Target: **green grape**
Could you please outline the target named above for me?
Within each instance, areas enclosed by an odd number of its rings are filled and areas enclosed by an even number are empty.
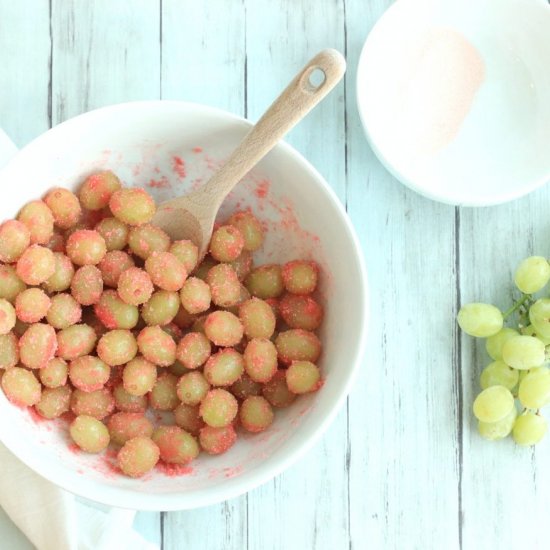
[[[153,469],[159,460],[160,455],[160,451],[157,445],[148,437],[143,436],[139,436],[127,441],[118,453],[117,458],[118,464],[123,473],[130,477],[136,478],[141,477]]]
[[[532,256],[522,261],[516,271],[514,278],[516,285],[524,294],[531,294],[539,291],[547,284],[550,279],[550,265],[544,257],[536,256]]]
[[[15,303],[16,296],[27,288],[26,284],[18,276],[14,267],[9,265],[4,265],[0,264],[0,299],[5,299],[11,303]]]
[[[17,365],[19,361],[19,348],[17,336],[12,332],[6,334],[0,335],[0,369],[8,369]]]
[[[165,462],[171,464],[178,464],[182,465],[187,464],[197,457],[200,451],[197,440],[189,433],[177,426],[160,426],[153,432],[152,439],[160,449],[160,458]]]
[[[510,339],[520,334],[515,330],[507,327],[503,327],[499,332],[487,338],[486,343],[486,350],[490,357],[495,360],[499,360],[502,359],[502,349],[505,343]]]
[[[114,250],[107,253],[103,259],[98,265],[100,271],[105,285],[110,287],[117,288],[121,274],[127,270],[135,267],[134,261],[130,255],[125,252],[117,250]]]
[[[270,338],[274,333],[276,322],[276,318],[270,305],[266,302],[258,298],[254,297],[242,303],[239,307],[239,317],[243,325],[244,333],[249,339],[258,338]]]
[[[53,357],[47,364],[47,365],[38,371],[40,380],[45,387],[50,388],[55,388],[63,386],[66,384],[68,376],[68,365],[64,359],[57,357]]]
[[[206,281],[210,287],[212,302],[219,307],[229,307],[239,303],[241,295],[241,284],[235,271],[227,264],[218,264],[210,269],[207,275]]]
[[[145,323],[149,326],[158,325],[163,327],[171,322],[177,314],[180,306],[180,299],[178,293],[164,290],[161,290],[154,293],[149,300],[142,307],[141,315]]]
[[[100,300],[103,290],[103,281],[101,272],[96,266],[88,265],[79,268],[76,272],[71,283],[71,294],[79,304],[86,306],[95,304]]]
[[[106,328],[110,330],[119,329],[132,329],[138,324],[139,316],[139,311],[137,307],[126,303],[121,300],[116,291],[112,290],[108,290],[103,292],[99,300],[94,307],[94,312],[97,317]]]
[[[30,232],[26,225],[19,221],[15,220],[8,220],[0,224],[0,261],[6,263],[12,263],[18,260],[23,253],[30,245]]]
[[[113,217],[107,217],[102,220],[95,226],[95,230],[103,237],[108,252],[113,251],[121,251],[128,245],[129,227],[119,220]]]
[[[189,314],[196,314],[204,312],[210,308],[211,300],[211,293],[209,285],[205,282],[195,277],[189,277],[184,283],[179,294],[182,305]]]
[[[268,338],[256,338],[249,341],[246,346],[244,353],[244,365],[247,375],[254,381],[260,383],[266,383],[276,374],[278,362],[277,359],[277,351],[275,346]]]
[[[297,396],[291,392],[288,388],[286,380],[286,371],[281,369],[277,371],[273,377],[262,387],[262,394],[269,402],[273,406],[277,408],[285,408],[289,406],[293,403]]]
[[[204,375],[208,382],[213,386],[230,386],[240,378],[244,370],[244,363],[243,356],[232,348],[224,348],[209,358],[204,367]]]
[[[92,265],[98,265],[107,253],[106,243],[102,236],[97,231],[84,229],[78,230],[71,234],[66,243],[66,249],[67,255],[73,263],[79,266]]]
[[[239,229],[244,239],[244,250],[252,252],[260,248],[263,243],[264,237],[264,232],[261,223],[254,215],[247,211],[241,211],[233,214],[229,219],[227,223]]]
[[[502,329],[503,323],[502,313],[493,305],[481,303],[472,303],[462,306],[457,317],[458,323],[462,330],[471,336],[480,337],[490,337],[497,333]]]
[[[216,311],[207,315],[204,325],[204,330],[208,339],[217,346],[228,347],[236,345],[240,342],[243,336],[243,327],[239,319],[232,313],[224,311]]]
[[[159,326],[153,326],[142,329],[138,336],[137,341],[140,353],[149,361],[159,366],[170,366],[176,361],[176,344],[169,334],[165,333]]]
[[[110,367],[97,357],[88,355],[83,356],[71,361],[69,368],[69,378],[74,387],[85,392],[91,392],[101,389],[109,379],[110,375]]]
[[[90,392],[85,392],[76,388],[72,393],[70,406],[73,413],[78,416],[83,415],[91,416],[100,420],[108,416],[113,412],[115,404],[113,396],[109,390],[105,388]]]
[[[116,218],[129,225],[138,226],[147,223],[151,221],[156,211],[155,203],[152,197],[143,189],[137,189],[127,188],[115,191],[112,195],[109,201],[109,206],[113,214]]]
[[[202,449],[207,453],[211,455],[216,455],[223,454],[233,446],[237,439],[237,435],[235,429],[231,423],[226,426],[220,427],[214,427],[206,425],[200,430],[199,437],[199,441]]]
[[[506,341],[502,349],[502,358],[505,363],[514,369],[525,370],[540,366],[544,363],[545,357],[545,344],[535,337],[520,335]]]
[[[550,299],[539,299],[533,304],[531,306],[529,310],[529,318],[532,325],[536,331],[536,333],[546,339],[550,339]]]
[[[119,277],[118,286],[118,292],[123,301],[131,305],[139,305],[145,303],[150,299],[154,289],[150,276],[142,269],[136,267],[132,267],[123,272]]]
[[[150,405],[153,409],[166,411],[175,409],[179,403],[177,390],[178,386],[178,380],[176,376],[170,373],[166,372],[159,376],[149,396]]]
[[[284,322],[291,328],[298,328],[312,331],[317,329],[321,324],[323,319],[324,311],[322,306],[309,296],[298,295],[287,293],[281,299],[279,303],[279,312]]]
[[[54,231],[54,217],[49,207],[42,201],[33,201],[25,205],[18,214],[17,219],[21,222],[26,225],[30,232],[30,240],[31,244],[44,244],[48,243],[52,236]]]
[[[492,423],[478,421],[478,430],[481,436],[489,440],[496,440],[504,438],[510,434],[514,425],[517,415],[517,411],[514,405],[509,414],[499,421]]]
[[[16,321],[16,310],[11,303],[4,299],[0,299],[0,335],[4,335],[9,333],[15,327]]]
[[[70,294],[64,293],[54,295],[51,299],[51,304],[46,317],[48,323],[57,330],[65,329],[80,322],[82,317],[82,309],[80,305]]]
[[[146,261],[149,256],[155,252],[167,252],[170,246],[170,238],[163,230],[156,226],[149,224],[145,224],[140,226],[132,228],[129,233],[128,242],[130,250],[137,256]]]
[[[32,406],[39,402],[41,398],[41,386],[39,382],[31,372],[23,368],[17,367],[13,367],[4,371],[1,381],[2,389],[9,400],[13,403],[19,406]]]
[[[108,332],[102,336],[97,345],[97,352],[100,358],[108,365],[113,366],[122,365],[129,362],[136,356],[138,349],[138,345],[132,332],[128,330],[117,329]]]
[[[514,388],[518,382],[519,378],[519,372],[516,370],[511,368],[500,359],[489,364],[482,372],[480,378],[480,384],[482,389],[485,389],[491,386],[503,386],[510,390]]]
[[[53,275],[44,282],[43,285],[46,290],[51,293],[56,292],[62,292],[70,288],[72,280],[76,271],[69,257],[60,252],[54,252],[55,268]]]
[[[210,243],[209,251],[213,258],[220,262],[231,262],[237,259],[243,250],[244,244],[244,238],[241,232],[236,226],[230,225],[226,225],[218,228],[213,232]]]
[[[199,413],[199,405],[193,406],[182,403],[180,403],[173,412],[176,425],[177,425],[193,435],[198,435],[200,431],[205,425]]]
[[[531,446],[536,444],[542,440],[547,430],[547,422],[545,418],[530,411],[526,411],[516,419],[512,432],[513,439],[518,444],[524,446]]]
[[[182,403],[193,406],[198,405],[203,400],[210,388],[210,385],[202,373],[197,371],[193,371],[185,374],[181,377],[177,383],[177,396]]]
[[[88,210],[95,211],[100,210],[108,206],[111,197],[113,193],[121,188],[121,183],[117,176],[112,171],[104,171],[90,175],[83,183],[79,192],[79,198],[82,206]]]
[[[510,391],[503,386],[491,386],[480,393],[476,398],[473,405],[473,411],[476,418],[483,422],[492,423],[500,421],[509,414],[514,404],[514,399]]]
[[[187,273],[184,267],[174,255],[168,252],[153,252],[145,262],[145,268],[153,283],[161,289],[175,292],[181,289],[187,277]]]
[[[191,273],[196,267],[198,263],[198,248],[191,240],[182,240],[178,241],[174,241],[170,247],[169,252],[176,256],[186,269],[187,273]]]
[[[81,415],[75,418],[70,427],[70,435],[74,442],[84,451],[90,453],[98,453],[106,449],[109,444],[110,440],[109,432],[106,426],[99,420],[91,416]]]
[[[250,396],[245,399],[241,405],[239,412],[239,418],[244,429],[250,432],[256,433],[261,432],[268,428],[272,424],[274,417],[274,413],[271,405],[263,396]]]
[[[53,358],[58,348],[58,342],[55,331],[52,327],[46,324],[38,323],[30,326],[21,337],[19,341],[20,355],[20,360],[22,364],[31,369],[40,369],[46,366],[49,360]]]
[[[36,411],[43,417],[47,419],[52,419],[57,418],[70,410],[70,402],[72,391],[69,386],[61,386],[56,388],[43,388],[40,401],[35,406]]]
[[[284,363],[289,364],[293,361],[309,361],[315,363],[321,354],[321,343],[317,336],[313,333],[302,329],[291,329],[291,330],[280,332],[276,338],[275,343],[279,358]]]
[[[542,368],[528,373],[521,381],[519,385],[518,397],[522,405],[527,408],[534,409],[538,409],[543,407],[550,403],[550,370],[547,368]]]
[[[111,440],[114,443],[121,446],[134,437],[150,437],[154,430],[153,425],[149,419],[142,413],[117,412],[110,417],[107,424]]]
[[[123,372],[123,382],[124,388],[129,394],[139,396],[145,395],[152,390],[157,380],[157,369],[155,365],[142,357],[136,357],[125,365]]]
[[[320,372],[319,368],[314,364],[308,361],[293,361],[286,371],[286,375],[287,387],[292,393],[301,394],[317,391],[322,384]]]
[[[315,291],[318,283],[319,267],[314,261],[296,260],[287,263],[283,266],[282,273],[282,277],[285,288],[288,292],[298,295],[305,295],[310,294]]]
[[[39,285],[47,281],[55,272],[56,264],[53,252],[47,248],[39,245],[33,245],[26,249],[18,260],[16,266],[16,271],[19,278],[28,285],[34,286]]]
[[[229,425],[234,419],[238,412],[238,403],[235,397],[230,393],[223,389],[217,388],[209,391],[201,402],[199,411],[206,424],[216,428],[220,428]]]
[[[245,280],[245,286],[252,295],[262,299],[277,298],[283,293],[284,287],[281,266],[274,264],[259,266],[251,271]]]
[[[62,330],[57,334],[58,356],[66,360],[70,361],[82,356],[90,354],[94,349],[97,339],[95,331],[89,326],[85,324],[77,324]]]
[[[177,358],[186,369],[196,369],[203,365],[208,359],[211,353],[211,344],[204,334],[197,332],[189,332],[181,339],[177,346],[176,353]]]
[[[61,229],[68,229],[76,225],[80,218],[82,211],[78,198],[69,190],[62,188],[54,188],[45,196],[44,201],[50,209],[53,215],[55,225]]]

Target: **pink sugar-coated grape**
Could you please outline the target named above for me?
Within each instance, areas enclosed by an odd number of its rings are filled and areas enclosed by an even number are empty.
[[[150,222],[155,214],[156,208],[153,198],[143,189],[133,188],[125,188],[114,192],[109,201],[109,206],[114,216],[129,225],[141,225]]]
[[[244,238],[241,232],[237,227],[230,225],[226,225],[218,228],[213,232],[210,243],[209,251],[213,258],[221,262],[231,262],[237,259],[241,253],[245,243]]]
[[[80,229],[71,234],[66,243],[66,250],[67,254],[73,263],[80,266],[89,265],[98,265],[107,253],[106,243],[102,236],[96,230]]]
[[[282,276],[284,285],[287,291],[294,294],[303,295],[310,294],[315,291],[318,281],[319,267],[314,261],[295,260],[285,264],[282,269]]]
[[[47,294],[42,290],[38,288],[30,288],[18,295],[16,299],[16,312],[17,316],[22,322],[29,323],[36,323],[45,317],[51,305],[51,300]]]
[[[48,192],[44,199],[44,201],[50,209],[54,217],[54,222],[57,227],[64,230],[68,229],[76,225],[80,218],[82,211],[78,198],[69,190],[62,188],[54,188]]]
[[[19,221],[15,220],[8,220],[0,224],[0,261],[6,263],[12,263],[18,260],[25,250],[29,247],[31,236],[30,232],[26,225]]]
[[[87,306],[94,305],[99,301],[103,291],[103,281],[100,270],[95,265],[86,265],[77,269],[71,283],[71,294],[80,305]]]
[[[243,336],[243,327],[239,319],[233,314],[229,312],[220,310],[210,313],[207,317],[204,324],[204,328],[206,335],[211,342],[218,346],[228,347],[233,346],[239,343]]]
[[[22,364],[31,369],[40,369],[46,366],[50,360],[54,357],[58,348],[58,344],[55,331],[51,326],[43,323],[31,324],[19,340],[20,359]]]
[[[139,305],[145,303],[151,298],[154,288],[151,278],[147,272],[142,269],[136,267],[132,267],[123,272],[119,278],[118,287],[118,293],[122,300],[128,304],[135,305]]]
[[[323,307],[309,295],[299,295],[288,293],[281,298],[279,305],[280,314],[284,322],[291,328],[305,329],[311,331],[315,330],[320,327],[324,314]]]
[[[117,191],[121,188],[121,183],[118,177],[112,171],[104,171],[92,174],[83,182],[79,192],[79,198],[83,207],[89,210],[94,211],[100,210],[108,206],[113,193]]]
[[[27,203],[18,214],[17,219],[26,225],[30,232],[30,240],[31,244],[47,244],[53,236],[54,230],[54,219],[53,214],[48,206],[42,201],[37,200]]]
[[[200,430],[199,437],[199,441],[202,449],[209,454],[214,455],[222,454],[229,450],[233,446],[237,439],[237,434],[232,424],[229,424],[228,426],[217,428],[209,426],[205,426]]]
[[[108,252],[98,265],[98,267],[101,272],[103,279],[105,285],[110,287],[117,288],[120,277],[122,273],[135,266],[135,262],[131,256],[125,252],[116,250]]]
[[[153,283],[161,289],[169,291],[179,291],[182,287],[187,277],[187,273],[185,268],[181,262],[172,254],[168,252],[153,252],[145,262],[145,269],[150,276]]]
[[[40,285],[49,279],[55,272],[55,258],[53,252],[47,248],[39,245],[32,245],[24,251],[17,262],[16,271],[20,279],[27,284],[33,286]]]

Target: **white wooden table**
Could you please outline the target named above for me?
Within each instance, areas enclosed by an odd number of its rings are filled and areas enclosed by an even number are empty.
[[[468,549],[549,548],[547,518],[550,508],[550,438],[534,451],[515,448],[512,443],[489,444],[478,437],[471,413],[472,394],[478,389],[477,374],[486,361],[482,348],[459,334],[453,322],[459,303],[475,299],[492,300],[503,308],[510,301],[510,275],[520,258],[532,252],[550,255],[550,188],[511,204],[488,209],[460,209],[431,202],[404,188],[381,167],[364,139],[355,104],[355,70],[360,49],[368,31],[391,2],[383,0],[0,0],[0,124],[21,146],[51,126],[87,110],[116,102],[138,99],[186,99],[217,106],[255,120],[293,74],[316,50],[332,46],[344,52],[350,62],[346,81],[287,138],[322,172],[344,202],[362,240],[370,274],[372,312],[369,352],[349,401],[321,442],[303,460],[275,480],[239,498],[213,507],[178,513],[139,513],[136,526],[146,537],[167,549],[218,550]],[[12,530],[5,521],[0,529],[0,548],[27,548],[23,541],[9,543]]]

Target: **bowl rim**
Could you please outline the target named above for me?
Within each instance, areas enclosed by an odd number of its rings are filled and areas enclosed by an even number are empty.
[[[422,182],[406,176],[395,167],[391,160],[379,147],[371,133],[366,110],[366,101],[362,99],[361,91],[364,87],[364,72],[368,64],[367,59],[373,33],[387,15],[397,12],[401,7],[403,1],[397,1],[387,8],[369,32],[362,47],[357,64],[355,85],[356,103],[364,133],[371,148],[384,167],[401,183],[425,197],[435,201],[454,206],[477,207],[492,206],[506,203],[525,196],[548,183],[550,179],[550,165],[546,173],[525,183],[520,183],[511,190],[504,193],[487,195],[479,195],[463,194],[459,191],[451,189],[445,192],[443,187],[438,190],[431,187],[426,187]],[[534,0],[532,4],[537,4],[546,10],[550,10],[550,5],[544,0]],[[428,4],[433,4],[433,0],[414,0]]]
[[[43,466],[37,455],[31,456],[25,453],[17,438],[1,432],[1,440],[13,454],[38,474],[62,488],[78,496],[110,506],[148,511],[173,511],[197,508],[222,502],[237,497],[269,481],[291,466],[311,448],[328,428],[348,396],[365,354],[369,312],[367,273],[362,248],[352,223],[338,197],[319,172],[297,150],[282,140],[276,147],[302,166],[321,191],[328,197],[335,207],[341,224],[353,248],[361,277],[358,286],[357,299],[362,311],[358,342],[353,358],[353,364],[348,374],[346,382],[324,417],[305,440],[269,467],[261,470],[256,469],[234,478],[235,482],[222,485],[218,493],[196,491],[192,501],[181,498],[181,493],[154,494],[123,488],[90,483],[72,486],[59,470],[52,470]],[[196,113],[201,111],[230,124],[239,124],[250,127],[254,124],[244,118],[221,109],[193,102],[169,100],[148,100],[117,103],[89,111],[68,119],[45,132],[24,146],[2,169],[10,167],[21,153],[70,126],[77,125],[83,120],[123,109],[133,109],[139,111],[161,109],[188,109]]]

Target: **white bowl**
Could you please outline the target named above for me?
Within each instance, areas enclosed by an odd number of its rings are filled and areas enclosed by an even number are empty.
[[[399,0],[388,9],[367,38],[359,62],[357,80],[357,99],[360,116],[373,149],[385,166],[403,183],[430,198],[453,204],[479,206],[509,201],[530,192],[550,180],[550,101],[550,8],[545,0]],[[440,132],[428,132],[430,120],[438,123]]]
[[[108,458],[71,452],[68,448],[66,429],[62,422],[38,422],[27,412],[11,405],[0,391],[0,440],[27,465],[56,484],[84,497],[113,506],[146,510],[179,510],[211,504],[236,496],[268,480],[286,468],[308,449],[327,427],[344,401],[359,365],[365,343],[367,314],[367,284],[361,249],[351,225],[338,199],[318,172],[291,147],[281,142],[234,191],[223,206],[222,217],[232,210],[249,206],[267,223],[269,231],[265,248],[257,260],[280,262],[303,256],[315,259],[323,268],[321,294],[326,310],[326,317],[321,336],[324,346],[321,362],[326,381],[322,389],[314,395],[299,398],[292,407],[279,412],[269,432],[254,436],[243,435],[230,451],[219,457],[199,456],[186,476],[170,477],[157,471],[143,479],[133,480],[114,473]],[[103,108],[74,118],[45,133],[19,152],[0,174],[0,219],[13,217],[25,202],[42,196],[49,187],[62,185],[75,190],[85,176],[96,170],[108,168],[115,170],[126,184],[147,187],[161,200],[202,182],[235,147],[250,127],[250,123],[227,113],[200,105],[178,102],[138,102]],[[179,165],[174,167],[175,155],[184,160],[186,176]]]

